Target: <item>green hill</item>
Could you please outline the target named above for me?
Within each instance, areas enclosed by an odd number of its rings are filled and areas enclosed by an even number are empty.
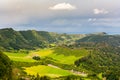
[[[22,35],[18,32],[13,30],[14,29],[9,28],[7,29],[1,29],[0,32],[0,48],[3,49],[10,49],[8,50],[13,49],[19,49],[24,47],[25,48],[29,47],[28,44],[27,40],[24,39]]]

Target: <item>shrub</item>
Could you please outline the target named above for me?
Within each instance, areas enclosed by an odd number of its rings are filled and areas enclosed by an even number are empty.
[[[40,60],[40,57],[38,56],[33,56],[33,59],[36,60]]]

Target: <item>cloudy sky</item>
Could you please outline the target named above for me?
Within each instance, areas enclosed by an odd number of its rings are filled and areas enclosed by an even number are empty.
[[[83,33],[100,32],[104,32],[116,34],[120,34],[120,0],[0,0],[0,28],[8,28],[10,27],[16,30],[24,30],[33,29],[43,31],[57,32],[62,33],[60,32],[67,33]]]

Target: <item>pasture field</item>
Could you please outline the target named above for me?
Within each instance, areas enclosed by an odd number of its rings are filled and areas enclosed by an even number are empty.
[[[34,60],[30,57],[28,57],[28,54],[22,53],[18,53],[8,52],[4,52],[12,61],[16,61],[25,62],[35,62],[35,60]]]
[[[53,53],[53,50],[51,49],[43,49],[39,50],[33,50],[29,52],[31,53],[25,54],[27,53],[23,53],[17,52],[18,53],[10,52],[4,52],[4,54],[5,54],[13,61],[27,62],[33,62],[37,61],[31,58],[34,56],[40,56],[41,58],[45,58],[44,57]]]
[[[80,58],[81,57],[69,56],[65,56],[61,54],[61,55],[52,54],[47,56],[50,57],[54,59],[55,61],[56,59],[56,62],[64,64],[74,64],[74,61]]]
[[[52,49],[49,49],[50,48],[46,49],[42,49],[29,51],[29,53],[28,54],[24,53],[21,53],[17,52],[19,53],[8,52],[4,52],[12,61],[25,62],[35,62],[37,61],[31,58],[34,56],[40,56],[40,58],[44,60],[44,58],[52,58],[55,63],[67,64],[70,65],[75,63],[73,62],[80,58],[84,56],[85,55],[87,55],[87,52],[83,51],[84,52],[80,51],[79,52],[79,56],[75,56],[74,53],[76,54],[76,52],[72,52],[72,55],[70,52],[72,51],[67,51],[69,52],[65,51],[70,55],[64,55],[64,53],[58,51],[58,53],[54,51],[56,50]],[[24,67],[23,67],[25,72],[29,75],[35,75],[35,77],[38,73],[40,76],[45,76],[45,75],[53,78],[56,77],[64,76],[73,75],[78,75],[70,71],[59,68],[56,66],[57,67],[42,65],[37,65],[39,66]],[[84,55],[81,53],[85,53]]]
[[[61,55],[60,52],[58,53],[55,52],[54,49],[43,49],[41,50],[31,51],[29,55],[30,56],[35,56],[36,55],[42,57],[40,58],[49,57],[55,60],[56,60],[57,63],[68,64],[74,64],[74,61],[88,54],[87,53],[87,52],[83,50],[80,51],[79,49],[80,56],[79,54],[79,56],[75,56],[74,53],[76,53],[75,54],[79,52],[74,52],[72,55],[65,56],[64,54],[66,53],[61,52]],[[68,53],[70,53],[69,51]],[[67,52],[67,51],[66,50],[66,52]]]
[[[39,65],[39,66],[25,67],[24,68],[25,70],[24,71],[29,75],[35,75],[39,74],[41,76],[48,76],[53,78],[56,77],[65,76],[72,75],[72,73],[66,70],[65,70],[58,68],[50,67],[52,66]]]
[[[37,55],[41,57],[44,57],[49,55],[53,53],[55,51],[51,49],[41,49],[39,50],[34,50],[29,53],[29,56],[32,56]]]
[[[74,61],[88,54],[85,54],[88,52],[82,51],[84,50],[79,51],[79,55],[80,56],[75,56],[74,53],[76,54],[77,53],[78,53],[78,52],[76,52],[72,53],[72,55],[67,55],[69,56],[63,55],[66,54],[61,52],[61,55],[60,52],[56,53],[55,51],[54,53],[54,49],[48,49],[50,48],[47,49],[33,50],[28,53],[30,54],[22,53],[16,53],[8,52],[4,52],[10,59],[14,61],[27,62],[32,62],[36,61],[31,58],[34,56],[40,56],[42,58],[49,57],[55,60],[56,63],[69,64],[74,64]],[[69,51],[68,53],[70,53]]]
[[[66,48],[58,48],[54,50],[53,53],[53,54],[48,55],[48,57],[53,58],[55,60],[56,60],[57,63],[66,64],[74,64],[75,61],[87,55],[88,55],[89,52],[87,50],[83,49],[73,49],[73,50]]]

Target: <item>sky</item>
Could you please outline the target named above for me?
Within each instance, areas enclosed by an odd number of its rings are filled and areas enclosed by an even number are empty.
[[[32,30],[32,29],[40,31],[45,31],[63,33],[85,33],[102,32],[106,32],[112,34],[120,34],[120,0],[0,0],[0,28],[12,28],[16,30]]]

